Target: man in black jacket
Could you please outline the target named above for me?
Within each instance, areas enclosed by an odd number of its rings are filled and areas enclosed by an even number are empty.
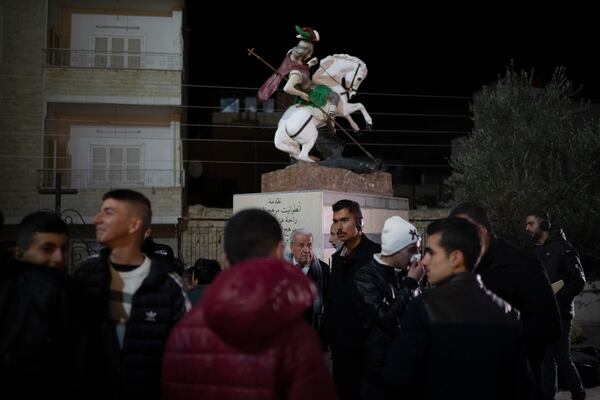
[[[560,335],[561,329],[557,305],[548,277],[538,260],[525,252],[520,251],[506,241],[495,236],[493,230],[491,222],[485,210],[480,204],[470,202],[457,205],[449,215],[465,218],[472,222],[478,227],[482,241],[482,257],[475,272],[480,275],[485,286],[520,311],[524,337],[527,355],[534,381],[534,396],[537,400],[542,398],[542,361],[549,345],[555,341]],[[526,392],[527,388],[523,386],[522,391]]]
[[[67,395],[69,373],[68,364],[70,352],[69,348],[68,310],[65,286],[65,269],[68,257],[69,241],[69,231],[67,225],[57,214],[41,211],[27,215],[17,227],[16,256],[0,267],[0,398],[7,399],[52,397],[61,398]]]
[[[363,374],[363,359],[362,355],[367,327],[354,280],[355,272],[372,259],[372,255],[381,251],[381,246],[367,238],[362,232],[363,224],[362,212],[358,203],[351,200],[345,199],[337,202],[332,206],[333,212],[333,229],[344,244],[332,257],[331,278],[325,306],[325,328],[332,353],[333,368],[332,373],[338,395],[341,400],[353,399],[360,399]]]
[[[570,349],[570,337],[571,325],[574,314],[574,298],[582,291],[585,284],[585,275],[579,259],[578,253],[568,241],[562,229],[553,227],[550,223],[550,219],[548,213],[542,210],[532,210],[526,217],[526,223],[525,230],[534,243],[527,249],[541,261],[552,284],[558,305],[562,323],[562,332],[560,338],[551,345],[544,359],[543,367],[544,379],[544,395],[546,399],[553,399],[557,391],[557,368],[564,378],[565,383],[573,398],[577,400],[585,398],[585,393],[578,373],[571,358]]]
[[[149,227],[152,215],[150,201],[141,193],[125,189],[120,189],[105,193],[100,210],[95,219],[97,241],[107,247],[97,257],[86,260],[75,270],[71,278],[71,296],[77,339],[75,386],[73,397],[93,399],[131,398],[158,399],[160,395],[160,378],[163,349],[171,328],[190,306],[179,276],[169,270],[170,266],[160,257],[149,257],[142,252],[141,246],[145,230]]]
[[[410,304],[401,323],[402,328],[393,343],[383,375],[386,381],[395,388],[396,398],[449,399],[517,399],[517,377],[526,366],[525,357],[522,350],[518,312],[507,303],[488,291],[473,272],[480,254],[480,241],[477,227],[462,218],[448,218],[433,222],[427,229],[427,244],[423,261],[429,282],[434,288],[427,289]]]
[[[422,264],[418,263],[421,239],[415,227],[398,216],[393,216],[385,221],[381,236],[382,242],[382,248],[381,253],[373,255],[372,259],[355,274],[355,282],[363,304],[369,329],[367,333],[364,355],[364,364],[365,368],[362,389],[363,399],[384,399],[384,389],[381,373],[391,342],[399,330],[400,321],[412,299],[419,293],[418,284],[424,272]]]

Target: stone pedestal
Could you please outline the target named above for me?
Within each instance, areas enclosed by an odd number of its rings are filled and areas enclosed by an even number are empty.
[[[376,242],[380,242],[380,234],[385,220],[393,215],[397,215],[408,220],[409,206],[407,199],[388,196],[336,191],[312,190],[297,190],[293,191],[234,195],[233,204],[233,212],[248,208],[262,208],[274,215],[281,224],[286,245],[286,250],[289,250],[289,241],[291,232],[295,229],[303,228],[313,233],[313,248],[316,255],[323,260],[328,262],[335,249],[329,244],[330,229],[333,216],[332,205],[340,199],[350,199],[358,202],[361,207],[365,224],[363,230],[365,234]],[[300,168],[305,171],[310,169]]]
[[[318,190],[369,194],[385,196],[392,196],[393,192],[391,174],[384,172],[379,172],[368,174],[358,174],[346,169],[325,167],[319,165],[315,163],[298,162],[280,170],[263,174],[261,182],[261,192],[276,192]]]

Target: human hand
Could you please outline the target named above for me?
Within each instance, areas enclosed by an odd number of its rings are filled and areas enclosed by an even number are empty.
[[[307,64],[309,67],[313,67],[315,65],[319,62],[318,58],[314,57],[310,59],[307,63]]]
[[[422,264],[420,260],[413,259],[408,269],[407,276],[414,279],[418,282],[419,282],[424,275],[425,273],[424,265]]]

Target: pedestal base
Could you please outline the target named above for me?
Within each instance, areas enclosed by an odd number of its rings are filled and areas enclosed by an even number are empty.
[[[378,172],[367,174],[358,174],[345,169],[325,167],[314,163],[300,161],[281,170],[263,174],[261,180],[261,192],[283,192],[301,190],[316,190],[371,194],[385,196],[392,196],[393,192],[391,174],[384,172]]]

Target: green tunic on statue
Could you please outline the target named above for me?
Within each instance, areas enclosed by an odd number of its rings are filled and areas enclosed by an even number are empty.
[[[306,101],[298,97],[296,101],[297,104],[306,105],[314,107],[316,106],[320,107],[324,107],[326,105],[330,91],[330,88],[324,85],[317,85],[310,91],[309,96],[311,102]]]

